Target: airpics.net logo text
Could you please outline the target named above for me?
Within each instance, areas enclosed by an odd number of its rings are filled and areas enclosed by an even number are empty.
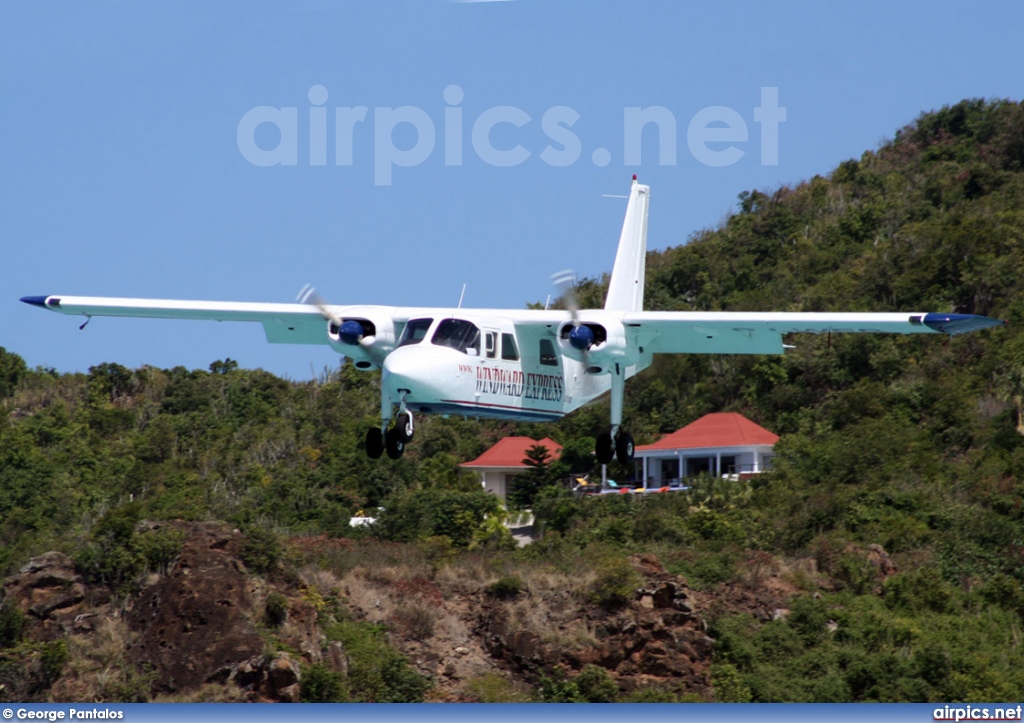
[[[462,104],[466,94],[459,85],[450,85],[443,90],[440,129],[431,114],[417,106],[338,106],[328,113],[328,89],[316,84],[307,91],[310,108],[257,106],[245,113],[237,125],[237,146],[243,157],[256,167],[297,166],[307,155],[300,147],[300,123],[308,125],[308,166],[329,165],[329,139],[333,139],[333,166],[354,166],[356,142],[372,134],[374,185],[390,186],[396,169],[418,166],[429,159],[440,144],[445,167],[463,166],[467,131],[472,152],[483,162],[494,167],[514,167],[528,162],[535,154],[516,140],[515,132],[536,120],[520,107],[506,105],[489,107],[474,118],[466,118]],[[708,106],[690,117],[685,130],[687,148],[695,160],[710,167],[724,167],[737,163],[748,151],[750,127],[742,114],[727,106]],[[644,129],[653,125],[657,142],[658,165],[677,165],[677,118],[664,106],[624,107],[622,119],[622,165],[641,166]],[[582,116],[569,106],[553,106],[544,111],[538,122],[548,143],[535,155],[550,167],[568,167],[580,161],[585,148],[573,128]],[[758,126],[760,165],[778,165],[780,124],[786,121],[786,108],[779,106],[778,87],[761,87],[759,104],[752,109],[752,121]],[[590,152],[590,161],[599,168],[611,164],[614,153],[602,146]],[[497,134],[503,142],[494,141]]]

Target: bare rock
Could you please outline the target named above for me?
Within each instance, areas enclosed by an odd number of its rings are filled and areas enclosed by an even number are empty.
[[[660,577],[670,575],[655,555],[650,553],[644,553],[631,556],[631,561],[634,568],[639,572],[646,577]]]
[[[897,573],[897,567],[888,554],[881,545],[875,544],[868,545],[866,559],[878,570],[880,577],[885,578]]]
[[[28,634],[30,638],[40,640],[52,639],[73,632],[89,632],[91,625],[79,626],[87,605],[99,606],[109,601],[109,593],[101,588],[90,588],[76,571],[72,559],[62,552],[51,551],[30,560],[15,574],[4,580],[0,594],[0,600],[11,602],[30,615],[34,621]]]
[[[677,592],[677,586],[671,581],[663,583],[656,588],[652,597],[655,608],[667,608],[671,607]]]
[[[73,562],[66,554],[56,551],[51,551],[32,559],[19,569],[18,573],[9,577],[4,581],[2,599],[15,601],[24,612],[34,608],[44,609],[54,596],[64,596],[73,585],[81,582],[81,577],[76,573]]]
[[[265,685],[265,693],[269,698],[285,702],[299,702],[299,685],[301,678],[301,671],[298,662],[294,660],[290,654],[282,652],[277,654],[268,662]]]
[[[261,656],[245,661],[236,666],[229,679],[236,685],[244,690],[252,692],[261,688],[266,677],[266,672],[263,665],[263,660]]]
[[[339,672],[344,676],[348,676],[349,664],[349,660],[342,643],[339,641],[333,641],[328,645],[327,652],[327,659],[333,669]]]
[[[645,581],[630,604],[615,612],[571,600],[564,601],[576,607],[574,622],[583,623],[593,636],[569,637],[569,625],[563,624],[549,638],[521,630],[510,624],[507,607],[491,600],[480,613],[479,631],[487,642],[489,653],[507,667],[530,680],[552,669],[580,670],[590,663],[608,670],[621,691],[653,686],[706,692],[709,686],[708,673],[714,642],[706,633],[706,624],[698,612],[697,599],[684,580],[667,572],[653,555],[636,555],[631,558],[633,568],[645,575]]]
[[[689,598],[678,598],[672,601],[672,607],[677,610],[683,613],[689,614],[693,613],[695,609],[693,600]]]
[[[318,663],[322,658],[319,629],[317,623],[318,617],[316,609],[310,602],[300,599],[292,599],[289,604],[287,620],[282,627],[279,633],[282,643],[289,648],[297,651],[311,662]]]
[[[169,692],[193,689],[207,681],[221,679],[234,668],[262,654],[264,642],[250,621],[252,604],[242,566],[229,548],[238,542],[239,533],[225,526],[205,525],[198,528],[185,544],[178,559],[167,576],[143,592],[128,617],[129,628],[138,633],[137,641],[127,652],[128,661],[137,666],[148,666],[154,671],[158,690]]]

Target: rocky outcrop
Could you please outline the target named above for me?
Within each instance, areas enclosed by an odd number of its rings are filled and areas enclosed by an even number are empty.
[[[468,684],[497,673],[526,690],[543,676],[574,675],[590,664],[606,669],[622,692],[655,687],[709,698],[709,667],[714,647],[703,616],[746,612],[761,620],[785,619],[792,596],[800,592],[777,576],[727,582],[710,591],[693,592],[684,579],[668,572],[652,554],[630,558],[642,581],[622,607],[611,611],[589,602],[585,588],[562,588],[540,575],[541,586],[505,599],[488,594],[482,585],[462,581],[446,595],[436,581],[390,573],[371,578],[354,572],[346,584],[331,576],[306,580],[312,591],[298,588],[304,577],[263,579],[249,574],[239,556],[245,538],[223,523],[161,522],[149,527],[170,525],[182,532],[186,542],[164,575],[150,574],[140,594],[111,607],[111,596],[102,586],[86,584],[67,555],[55,551],[33,559],[3,583],[1,593],[24,611],[26,636],[40,642],[64,636],[95,636],[98,648],[118,649],[108,655],[120,667],[146,675],[146,693],[198,696],[205,685],[230,699],[290,701],[300,700],[302,665],[318,663],[347,676],[350,659],[341,642],[328,642],[320,628],[323,594],[334,591],[344,602],[349,619],[388,625],[388,640],[423,674],[434,679],[433,700],[466,700]],[[881,579],[895,568],[879,546],[852,551],[873,562]],[[431,629],[413,635],[409,614],[425,610]],[[571,585],[587,584],[584,575],[563,577]],[[62,691],[75,700],[75,681],[68,681]],[[110,669],[107,660],[96,671]]]
[[[94,607],[105,604],[109,599],[109,593],[101,588],[90,588],[76,571],[72,560],[65,553],[51,551],[30,560],[16,573],[3,582],[1,600],[12,602],[37,622],[27,628],[30,636],[39,640],[48,640],[74,631],[81,632],[91,628],[91,620],[95,615]]]
[[[222,669],[223,679],[219,679],[215,682],[231,682],[251,695],[253,699],[274,700],[282,702],[300,702],[301,667],[299,661],[287,653],[281,652],[270,656],[259,656],[227,669]]]
[[[494,603],[484,608],[479,629],[488,644],[490,654],[526,674],[538,675],[555,668],[579,670],[588,664],[599,665],[613,674],[621,690],[625,691],[660,683],[692,691],[708,689],[708,670],[714,643],[706,633],[706,623],[697,610],[697,603],[683,579],[668,573],[652,554],[633,557],[633,566],[647,579],[629,605],[613,614],[593,606],[581,605],[578,614],[590,622],[595,640],[588,644],[578,644],[567,649],[532,631],[516,629],[502,604]]]
[[[238,666],[262,654],[264,642],[254,626],[249,578],[233,550],[240,544],[241,535],[224,525],[203,525],[193,530],[168,575],[144,590],[128,616],[129,627],[139,635],[127,655],[129,662],[153,670],[157,690],[167,692],[193,689],[204,683],[223,679]]]

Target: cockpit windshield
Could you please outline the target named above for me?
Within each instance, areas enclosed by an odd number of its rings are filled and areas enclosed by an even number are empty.
[[[433,345],[449,347],[470,355],[480,355],[480,331],[476,325],[468,321],[456,319],[444,319],[439,323],[436,331],[433,336],[432,341]]]
[[[409,345],[418,344],[425,338],[428,331],[434,320],[429,318],[410,320],[406,325],[399,343],[399,347]]]

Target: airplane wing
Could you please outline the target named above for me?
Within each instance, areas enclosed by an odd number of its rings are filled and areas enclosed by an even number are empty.
[[[783,335],[791,333],[940,333],[954,335],[1005,324],[1000,320],[974,315],[917,312],[877,313],[785,312],[694,312],[632,311],[613,313],[630,331],[635,342],[647,351],[655,353],[779,354],[783,353]],[[330,344],[321,310],[308,304],[265,303],[92,297],[54,295],[22,297],[21,301],[67,315],[260,322],[270,343]],[[554,338],[558,325],[566,321],[567,311],[508,310],[500,313],[514,322],[521,345],[532,346],[540,337]],[[455,310],[402,308],[371,306],[331,306],[338,317],[381,315],[399,327],[414,316],[459,312]],[[466,315],[496,315],[496,310],[465,310]],[[580,312],[585,321],[592,316],[603,318],[610,312]]]
[[[780,312],[681,312],[638,311],[624,313],[622,323],[634,332],[638,345],[653,353],[779,354],[783,353],[783,335],[791,333],[890,333],[903,334],[936,333],[955,335],[1001,325],[1004,321],[976,315],[917,312],[880,313]]]
[[[262,323],[268,342],[284,344],[330,344],[324,316],[316,305],[299,303],[265,303],[77,296],[56,294],[45,296],[24,296],[22,302],[67,315],[165,319],[254,322]],[[554,337],[554,330],[565,318],[565,311],[512,310],[508,312],[496,310],[375,306],[363,305],[330,305],[329,310],[338,318],[365,317],[390,321],[394,326],[393,337],[398,338],[404,325],[410,318],[444,316],[457,314],[474,317],[492,317],[513,318],[517,329],[529,338]]]
[[[86,316],[104,316],[167,319],[192,319],[220,321],[240,321],[257,322],[262,323],[268,342],[273,343],[311,344],[329,344],[324,318],[318,308],[305,304],[228,302],[67,296],[62,295],[23,297],[20,301],[64,314]]]

